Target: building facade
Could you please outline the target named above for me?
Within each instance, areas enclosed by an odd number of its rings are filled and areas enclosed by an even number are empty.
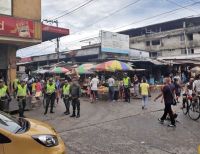
[[[41,31],[42,33],[41,24],[41,0],[0,0],[0,77],[4,79],[8,84],[11,84],[12,82],[16,77],[16,51],[21,48],[37,44],[41,42],[42,40],[42,36]]]
[[[138,49],[148,51],[149,53],[151,58],[168,59],[174,59],[179,58],[183,59],[187,58],[200,57],[200,17],[195,17],[191,18],[184,18],[172,21],[157,24],[139,28],[127,30],[119,33],[130,35],[130,48]]]

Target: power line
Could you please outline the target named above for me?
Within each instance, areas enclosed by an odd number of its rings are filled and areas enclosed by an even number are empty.
[[[117,30],[128,26],[142,22],[148,20],[155,18],[159,16],[160,16],[170,13],[175,12],[184,8],[179,8],[169,11],[165,12],[155,15],[154,15],[150,17],[144,18],[144,19],[133,22],[130,23],[120,27],[113,29],[116,30]],[[185,6],[183,7],[187,7],[195,5],[200,3],[200,1],[193,3]]]
[[[175,5],[187,10],[194,12],[198,14],[198,13],[200,13],[195,10],[189,8],[181,5],[176,2],[169,0],[165,0]],[[196,3],[195,1],[194,3]]]
[[[84,29],[86,29],[104,20],[111,16],[115,15],[116,14],[125,9],[126,9],[131,6],[141,1],[142,0],[137,0],[133,2],[127,5],[126,5],[123,7],[117,10],[102,18],[96,21],[96,22],[89,25],[85,26],[86,28]],[[79,31],[75,33],[81,32]]]
[[[95,0],[90,0],[86,2],[72,10],[63,14],[64,15],[57,16],[59,17],[54,18],[54,20],[56,20],[70,14],[84,7],[90,3],[94,1]]]
[[[116,28],[114,29],[113,30],[113,31],[116,30],[129,26],[135,24],[148,20],[161,16],[167,14],[175,12],[179,10],[183,9],[183,7],[187,7],[192,6],[196,4],[199,4],[200,2],[200,1],[197,1],[197,2],[187,5],[183,6],[180,8],[179,8],[169,11],[158,14],[147,18],[144,18],[144,19],[133,22],[132,22],[129,24],[124,25]],[[84,38],[77,40],[72,42],[66,43],[66,45],[70,43],[76,42],[79,41],[84,40]],[[90,36],[90,37],[95,36],[97,35],[94,35]],[[87,38],[85,38],[85,39],[89,38],[87,36]],[[189,17],[191,17],[190,15]]]
[[[75,9],[81,5],[86,4],[84,3],[88,2],[88,0],[84,1],[83,3],[79,3],[79,4],[72,7],[67,10],[62,11],[59,13],[57,14],[59,15],[55,15],[51,17],[47,18],[48,19],[53,19],[60,15],[62,15],[62,14],[67,12],[68,14],[68,11],[71,11]]]

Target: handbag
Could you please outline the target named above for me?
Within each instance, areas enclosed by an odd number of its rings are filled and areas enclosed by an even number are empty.
[[[172,104],[170,105],[175,105],[173,106],[177,105],[177,103],[176,99],[175,99],[170,87],[171,86],[168,86],[170,90],[170,92],[173,98]]]

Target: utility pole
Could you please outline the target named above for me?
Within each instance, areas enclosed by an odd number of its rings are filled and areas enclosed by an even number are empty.
[[[186,24],[187,23],[183,22],[184,34],[184,40],[186,52],[186,55],[188,55],[188,48],[187,43],[186,30]]]
[[[59,49],[60,47],[59,42],[60,44],[60,40],[61,39],[57,38],[57,42],[55,50],[57,53],[57,60],[58,64],[60,60],[59,52],[60,50]],[[58,20],[50,20],[44,19],[46,20],[42,20],[48,23],[52,23],[51,24],[55,23],[58,28]]]

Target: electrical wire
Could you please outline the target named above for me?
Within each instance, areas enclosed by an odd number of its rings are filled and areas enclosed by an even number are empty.
[[[184,9],[194,12],[198,14],[200,12],[197,12],[197,11],[187,7],[185,7],[181,5],[176,2],[169,0],[165,0],[168,1],[170,3],[171,3]],[[194,3],[196,3],[195,1]]]
[[[159,16],[160,16],[171,13],[175,12],[182,9],[186,9],[184,8],[187,7],[195,5],[200,3],[200,1],[197,1],[193,3],[188,5],[182,6],[180,7],[182,8],[179,8],[169,11],[158,14],[147,18],[144,18],[144,19],[133,22],[130,23],[116,28],[112,30],[114,31],[128,26],[142,22],[148,20],[155,18]],[[66,44],[66,45],[70,43],[77,42],[78,40],[75,41],[67,43]],[[85,38],[80,39],[82,40]],[[95,24],[94,22],[93,25]],[[75,34],[78,32],[74,33]]]
[[[86,3],[87,2],[89,1],[87,0],[74,6],[66,10],[62,11],[59,13],[57,14],[59,15],[55,15],[51,17],[45,18],[46,19],[51,20],[61,15],[63,15],[64,12],[64,14],[72,11],[78,7]]]
[[[63,14],[64,15],[61,15],[53,19],[54,20],[60,19],[61,18],[74,12],[84,7],[94,1],[95,0],[90,0],[86,2],[72,10]]]

